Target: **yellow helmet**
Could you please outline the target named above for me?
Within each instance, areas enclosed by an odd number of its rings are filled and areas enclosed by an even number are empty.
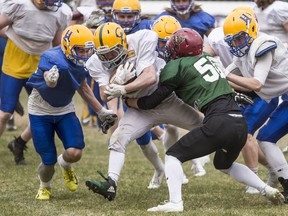
[[[99,26],[96,30],[94,34],[94,41],[96,49],[96,53],[99,58],[105,67],[109,68],[108,69],[117,67],[118,66],[123,63],[127,56],[127,42],[126,35],[123,29],[119,24],[112,22],[108,22]],[[113,54],[111,58],[107,57],[107,54]]]
[[[181,29],[181,25],[178,21],[177,19],[172,16],[168,15],[164,15],[160,17],[153,23],[152,30],[156,32],[158,35],[158,43],[157,48],[156,48],[160,58],[165,58],[165,50],[163,46],[163,48],[159,45],[161,42],[165,42],[166,43],[170,37],[176,30]]]
[[[253,41],[253,40],[257,38],[258,30],[258,23],[255,16],[253,14],[246,12],[242,10],[236,10],[229,14],[224,21],[223,28],[224,33],[225,37],[225,40],[228,44],[230,48],[230,52],[234,55],[238,57],[241,57],[247,54]],[[236,40],[239,41],[243,41],[240,45],[238,41],[236,44]]]
[[[93,33],[86,27],[83,25],[71,25],[64,30],[62,34],[61,41],[61,48],[67,59],[71,60],[71,61],[80,66],[84,65],[84,64],[93,53],[94,51]],[[79,53],[83,51],[84,48],[85,50],[85,54],[81,54]]]
[[[141,8],[139,0],[115,0],[112,9],[112,21],[118,23],[124,30],[127,33],[137,24],[140,22],[140,18]],[[134,20],[130,21],[121,20],[121,18],[119,18],[119,15],[124,15],[122,14],[127,15],[135,15],[135,16]]]

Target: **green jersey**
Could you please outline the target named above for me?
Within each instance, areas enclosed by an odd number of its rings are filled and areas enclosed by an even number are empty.
[[[232,89],[225,77],[223,70],[223,68],[218,61],[218,60],[205,53],[198,56],[184,57],[174,60],[169,61],[166,65],[161,72],[160,76],[160,80],[161,84],[169,86],[173,88],[177,96],[183,100],[186,103],[200,110],[206,105],[213,100],[218,97],[222,95],[233,93]]]

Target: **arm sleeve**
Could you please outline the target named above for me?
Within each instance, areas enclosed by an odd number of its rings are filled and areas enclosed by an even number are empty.
[[[142,97],[138,99],[137,104],[138,107],[143,110],[152,109],[159,105],[162,101],[170,95],[174,90],[171,86],[160,85],[151,95]]]
[[[267,77],[269,73],[272,63],[273,58],[272,53],[271,51],[270,51],[258,58],[257,57],[257,61],[255,65],[254,74],[254,78],[258,80],[263,85],[264,85]]]

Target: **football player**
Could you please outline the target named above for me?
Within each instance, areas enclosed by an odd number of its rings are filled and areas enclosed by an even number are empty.
[[[202,125],[193,129],[168,149],[165,158],[165,174],[167,181],[169,192],[169,201],[147,210],[150,212],[181,212],[184,210],[181,190],[183,171],[181,164],[192,159],[215,152],[214,161],[215,168],[230,176],[240,182],[255,187],[264,195],[275,204],[282,204],[284,201],[284,197],[278,190],[267,185],[254,173],[247,167],[235,161],[246,141],[247,135],[247,125],[234,98],[234,92],[225,78],[224,70],[219,67],[219,63],[216,59],[205,53],[202,53],[203,45],[203,41],[200,35],[194,30],[187,28],[183,28],[173,33],[167,43],[166,48],[168,55],[171,59],[161,71],[159,86],[155,91],[148,96],[135,99],[127,99],[127,105],[147,111],[157,108],[173,92],[186,103],[202,112],[205,116]]]
[[[41,162],[38,168],[38,172],[40,183],[40,187],[36,196],[37,200],[49,200],[51,196],[51,182],[55,169],[55,163],[58,161],[62,171],[67,188],[71,191],[75,191],[79,188],[77,178],[71,164],[81,160],[82,150],[85,145],[81,126],[75,112],[75,108],[72,99],[76,91],[89,104],[98,115],[103,123],[108,118],[113,120],[110,126],[115,122],[116,117],[111,110],[106,110],[98,101],[94,96],[92,91],[85,80],[89,72],[83,67],[88,58],[93,54],[94,50],[93,34],[88,28],[82,25],[71,25],[62,33],[61,46],[46,51],[42,54],[39,62],[37,71],[31,76],[27,82],[27,86],[33,88],[28,101],[28,110],[34,147],[41,158]],[[55,131],[62,142],[65,150],[57,158],[55,142]]]
[[[158,85],[158,79],[160,71],[165,66],[165,61],[157,57],[156,49],[158,41],[158,36],[154,31],[148,30],[141,30],[127,36],[121,26],[115,23],[109,22],[98,27],[95,33],[95,42],[96,52],[87,62],[86,66],[90,74],[99,84],[101,97],[105,102],[121,96],[135,98],[148,95],[156,89]],[[169,98],[162,103],[157,107],[148,111],[136,110],[128,107],[120,121],[118,127],[112,135],[109,141],[109,149],[110,153],[109,162],[108,177],[102,182],[94,180],[90,180],[86,181],[86,185],[94,192],[102,195],[109,200],[114,200],[116,195],[117,183],[119,179],[120,173],[124,164],[126,148],[130,142],[141,136],[153,126],[163,123],[171,124],[186,129],[191,129],[202,123],[203,115],[191,107],[185,104],[172,93]],[[149,157],[154,160],[159,160],[157,148],[150,146]],[[116,73],[118,84],[114,83],[110,83],[110,79]],[[131,72],[136,74],[135,80],[131,82]],[[162,167],[154,167],[158,172],[157,168],[162,170]],[[126,68],[124,72],[122,68]]]
[[[255,17],[249,13],[241,11],[234,11],[226,17],[223,28],[225,36],[225,40],[229,46],[231,52],[234,56],[233,63],[227,67],[227,79],[236,87],[253,91],[260,97],[268,102],[274,98],[283,95],[287,96],[288,90],[288,52],[286,48],[279,38],[258,32],[258,24]],[[265,129],[260,130],[261,134],[257,136],[260,146],[272,170],[278,178],[284,190],[283,193],[287,203],[288,191],[288,164],[283,154],[277,145],[277,141],[287,133],[287,128],[288,117],[287,110],[288,102],[284,100],[273,112]],[[242,76],[235,74],[239,72]]]

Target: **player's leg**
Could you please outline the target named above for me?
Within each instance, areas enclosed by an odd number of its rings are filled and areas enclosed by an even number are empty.
[[[41,162],[38,168],[38,176],[40,184],[37,194],[35,198],[39,200],[49,200],[52,194],[51,191],[51,183],[55,170],[54,166],[57,161],[56,146],[55,147],[54,137],[53,120],[48,117],[29,115],[29,120],[30,120],[33,143],[36,151],[41,158]]]
[[[58,156],[58,164],[60,165],[66,186],[70,191],[76,191],[78,188],[78,180],[73,168],[71,164],[78,162],[81,158],[82,154],[82,150],[85,146],[84,140],[83,133],[80,123],[75,113],[69,113],[62,116],[57,116],[56,131],[63,144],[64,148],[64,152]]]

